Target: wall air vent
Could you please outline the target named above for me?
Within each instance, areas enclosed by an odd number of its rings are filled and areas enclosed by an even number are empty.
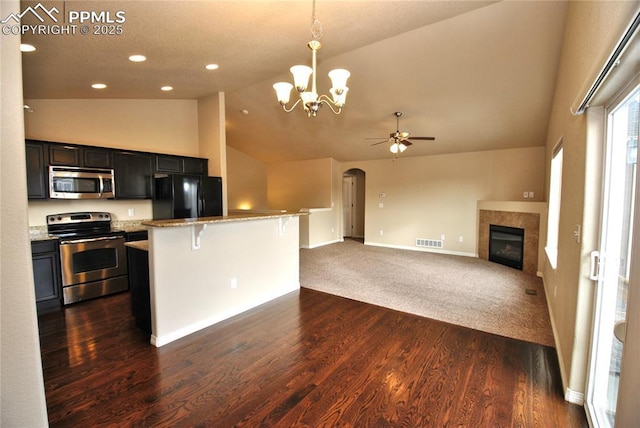
[[[436,240],[428,239],[416,238],[416,246],[418,247],[433,248],[443,248],[443,240]]]

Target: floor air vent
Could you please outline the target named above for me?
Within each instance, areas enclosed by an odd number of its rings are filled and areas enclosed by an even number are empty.
[[[420,247],[433,248],[443,248],[443,241],[441,240],[437,240],[425,239],[417,238],[416,241],[416,246]]]

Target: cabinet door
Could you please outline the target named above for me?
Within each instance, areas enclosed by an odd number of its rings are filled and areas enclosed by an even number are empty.
[[[51,165],[72,166],[81,166],[81,148],[72,146],[53,144],[49,144],[49,162]]]
[[[38,311],[59,307],[61,304],[61,285],[59,257],[57,250],[57,244],[53,241],[41,241],[32,243],[33,268],[36,303]],[[47,252],[39,252],[43,249],[49,250]]]
[[[204,175],[208,175],[208,160],[199,158],[188,158],[186,157],[182,159],[183,163],[183,167],[184,173],[193,174]]]
[[[48,177],[47,168],[45,160],[45,145],[38,143],[26,143],[25,149],[26,153],[27,180],[28,198],[31,199],[46,199],[48,195],[47,189],[48,181]]]
[[[87,147],[83,149],[83,166],[87,167],[100,168],[112,168],[113,163],[112,160],[112,154],[110,150],[95,148]]]
[[[181,158],[176,156],[164,155],[155,155],[155,172],[174,173],[179,173],[183,172],[182,169]]]
[[[126,237],[127,242],[136,241],[147,240],[148,238],[148,231],[144,230],[145,231],[140,230],[142,231],[127,232]]]
[[[152,155],[147,153],[129,152],[114,152],[114,175],[116,199],[152,199],[152,194],[153,178]]]

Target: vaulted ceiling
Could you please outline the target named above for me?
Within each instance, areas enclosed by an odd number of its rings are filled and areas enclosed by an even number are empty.
[[[412,156],[537,146],[544,145],[564,27],[566,1],[317,1],[316,13],[323,26],[323,47],[318,54],[318,91],[328,94],[329,80],[325,73],[334,68],[346,68],[351,72],[347,102],[341,114],[336,116],[325,106],[315,118],[309,118],[300,107],[288,114],[280,109],[271,85],[280,80],[290,81],[289,66],[310,63],[312,57],[306,45],[310,38],[312,4],[310,0],[264,1],[118,1],[106,2],[68,1],[40,2],[45,6],[58,8],[61,25],[69,24],[69,11],[109,12],[111,18],[126,17],[119,25],[123,34],[103,35],[81,35],[78,21],[75,35],[23,35],[23,41],[37,46],[37,51],[23,54],[24,99],[120,98],[125,99],[197,99],[219,91],[225,93],[227,145],[265,162],[332,157],[339,161],[391,158],[387,143],[371,146],[396,130],[395,111],[401,111],[400,131],[409,131],[415,136],[435,136],[436,141],[416,141],[402,156]],[[141,64],[128,61],[130,54],[144,54],[148,59]],[[97,81],[107,83],[107,89],[95,90],[89,86]],[[219,63],[218,71],[205,70],[205,64]],[[170,93],[158,90],[164,84],[175,87]],[[22,9],[38,4],[32,1],[22,3]],[[23,16],[23,22],[34,21],[34,16]]]

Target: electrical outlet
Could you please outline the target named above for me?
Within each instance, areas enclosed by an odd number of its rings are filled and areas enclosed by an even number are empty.
[[[384,206],[384,205],[381,201],[379,204],[378,202],[378,207],[381,208],[385,207]]]
[[[445,239],[445,234],[441,234],[440,240],[441,239],[443,242]]]
[[[534,193],[535,192],[531,191],[529,193],[529,198],[534,198]]]
[[[133,217],[135,214],[135,210],[133,208],[129,208],[128,211],[128,215],[129,217]]]
[[[380,236],[383,236],[384,235],[384,231],[382,230],[380,230],[379,233]]]
[[[529,198],[529,194],[528,192],[524,192],[523,195],[524,198]]]
[[[463,236],[459,236],[459,242],[463,242],[464,239]]]
[[[237,278],[232,278],[231,281],[231,289],[236,289],[237,287]]]

